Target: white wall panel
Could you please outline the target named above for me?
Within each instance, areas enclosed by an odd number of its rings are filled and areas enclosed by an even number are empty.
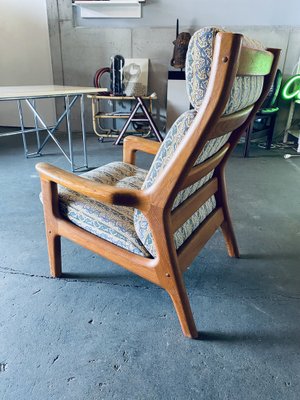
[[[1,54],[0,63],[0,86],[53,84],[53,77],[51,61],[48,27],[46,0],[0,0],[0,49]],[[16,105],[16,102],[0,102],[0,125],[5,126],[18,126],[19,122]],[[52,122],[55,114],[54,102],[50,100],[43,101],[39,109],[46,117],[47,122]],[[29,113],[25,112],[25,123],[27,126],[32,125],[32,120]]]

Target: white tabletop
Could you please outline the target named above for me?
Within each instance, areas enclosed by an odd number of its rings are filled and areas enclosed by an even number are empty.
[[[32,86],[0,86],[0,100],[9,100],[30,98],[51,97],[56,97],[70,95],[76,95],[92,93],[106,92],[108,90],[106,89],[91,87],[69,86],[55,85],[36,85]]]

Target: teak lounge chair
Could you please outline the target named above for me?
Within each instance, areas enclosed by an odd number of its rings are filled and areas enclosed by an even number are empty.
[[[227,203],[224,171],[226,163],[239,138],[255,115],[269,90],[276,72],[280,51],[276,49],[265,50],[262,45],[238,34],[224,32],[214,28],[204,28],[194,34],[189,45],[186,64],[187,89],[193,109],[182,114],[173,125],[162,144],[153,141],[135,137],[127,137],[124,142],[124,161],[112,163],[78,176],[45,163],[39,163],[36,167],[40,174],[51,275],[58,278],[62,273],[60,236],[65,237],[110,260],[165,289],[173,301],[184,335],[195,339],[198,335],[182,275],[204,245],[219,227],[223,232],[229,255],[239,257],[239,252],[231,221]],[[156,155],[149,172],[135,166],[136,150]]]

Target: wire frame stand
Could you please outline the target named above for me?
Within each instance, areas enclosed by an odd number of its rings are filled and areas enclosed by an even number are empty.
[[[134,98],[136,99],[136,104],[133,108],[131,112],[116,141],[115,140],[115,145],[121,144],[120,143],[120,142],[128,129],[130,124],[133,122],[148,122],[154,134],[158,141],[162,142],[163,138],[158,129],[154,121],[152,116],[149,112],[142,98],[138,96]],[[143,114],[144,114],[144,117],[137,116],[137,113],[139,109],[141,109]]]

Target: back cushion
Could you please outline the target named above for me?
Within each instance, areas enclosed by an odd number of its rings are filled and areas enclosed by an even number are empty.
[[[191,104],[193,105],[194,109],[183,113],[175,122],[166,136],[154,160],[141,189],[147,189],[155,182],[158,176],[168,163],[173,156],[177,148],[188,131],[201,105],[205,95],[209,79],[213,53],[214,39],[216,35],[220,30],[216,28],[203,28],[195,33],[190,42],[187,54],[186,63],[186,72],[187,90]],[[242,109],[255,102],[259,97],[261,93],[263,85],[263,77],[254,77],[247,76],[243,77],[236,77],[226,109],[224,114],[229,114]],[[174,237],[175,245],[177,250],[193,232],[214,209],[216,205],[215,197],[213,196],[202,206],[175,232]],[[138,236],[146,248],[153,257],[157,256],[151,231],[148,222],[144,216],[139,210],[135,210],[134,217],[134,225]],[[230,133],[207,142],[195,165],[204,161],[217,152],[228,140]],[[209,174],[193,185],[179,192],[174,202],[173,209],[183,202],[192,194],[206,183],[212,176],[215,171],[211,171]],[[247,38],[244,38],[244,45],[258,49],[263,49],[262,45]]]
[[[213,54],[214,41],[216,34],[223,30],[213,27],[206,27],[198,31],[193,35],[189,44],[186,60],[186,83],[187,91],[190,102],[197,111],[199,109],[205,96],[209,80],[210,73]],[[264,78],[260,76],[245,76],[241,77],[236,77],[227,106],[225,110],[224,114],[230,114],[246,107],[247,105],[252,104],[259,98],[262,88]],[[244,36],[243,39],[243,46],[262,50],[266,50],[261,43]]]

